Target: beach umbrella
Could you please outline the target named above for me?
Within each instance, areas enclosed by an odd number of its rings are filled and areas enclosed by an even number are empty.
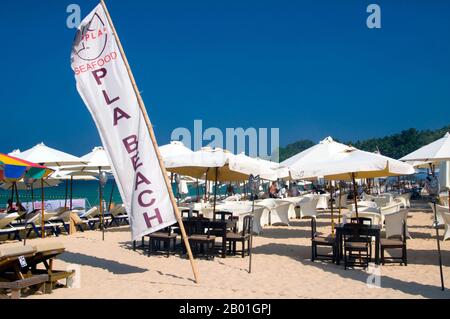
[[[205,194],[206,196],[207,181],[214,181],[214,198],[213,211],[215,211],[217,191],[217,186],[218,182],[244,181],[247,180],[250,174],[257,175],[262,173],[267,174],[266,178],[276,178],[271,169],[260,160],[249,157],[243,154],[235,155],[226,150],[215,148],[205,147],[197,151],[181,156],[169,156],[165,158],[166,168],[169,172],[185,175],[205,180]]]
[[[415,151],[402,157],[401,160],[406,161],[415,161],[428,162],[430,168],[433,176],[435,176],[435,166],[443,162],[450,161],[450,134],[448,131],[443,137],[422,147]],[[439,234],[436,210],[436,196],[432,197],[434,207],[435,217],[435,225],[439,258],[441,281],[441,290],[445,289],[444,285],[441,255],[440,251]],[[450,190],[445,177],[440,180],[440,182],[444,182],[441,186],[441,188],[448,191],[450,196]],[[447,164],[441,164],[445,174],[443,175],[448,175]]]
[[[291,175],[296,176],[301,176],[304,178],[310,178],[319,176],[323,176],[327,179],[332,180],[350,180],[353,184],[356,215],[358,213],[357,202],[356,195],[357,197],[356,179],[371,178],[390,176],[410,175],[415,173],[414,168],[409,164],[378,154],[359,150],[353,147],[348,147],[345,149],[335,153],[332,158],[318,158],[314,161],[305,162],[297,166],[295,171],[291,169]]]
[[[43,143],[40,143],[29,149],[25,151],[21,152],[17,150],[13,152],[14,156],[24,160],[36,163],[47,166],[54,167],[63,167],[69,165],[79,165],[85,163],[79,158],[70,154],[63,152],[47,146]],[[41,177],[41,209],[42,213],[41,217],[42,233],[42,238],[46,237],[45,236],[44,219],[45,201],[44,184],[44,179],[45,178]]]
[[[334,159],[336,154],[347,149],[347,145],[334,141],[332,137],[329,136],[322,140],[317,144],[291,157],[280,163],[281,167],[287,167],[290,175],[291,179],[298,180],[306,179],[303,173],[302,168],[305,164],[314,165],[315,162],[319,160],[326,161],[330,161]],[[333,201],[331,201],[331,224],[332,234],[334,234],[334,210]],[[324,177],[322,175],[311,176],[313,178]],[[333,196],[334,188],[332,190],[331,198]],[[340,207],[339,210],[339,215],[338,219],[340,220]]]
[[[414,174],[415,170],[411,165],[379,154],[359,150],[353,147],[346,147],[345,149],[339,150],[330,156],[326,157],[306,160],[301,163],[297,163],[295,170],[291,168],[290,172],[292,176],[297,176],[303,178],[312,178],[322,176],[329,180],[350,180],[353,185],[353,195],[354,199],[356,216],[358,217],[357,194],[357,188],[356,179],[390,176],[407,175]]]
[[[405,161],[414,161],[431,162],[435,162],[446,161],[450,159],[450,134],[448,131],[443,137],[433,142],[422,147],[417,150],[402,157],[400,160]]]
[[[163,160],[167,157],[176,156],[180,156],[189,155],[194,152],[193,151],[185,146],[181,141],[171,141],[170,143],[159,147],[159,149],[160,153]]]
[[[104,233],[105,229],[104,224],[103,194],[103,189],[107,181],[107,171],[111,171],[111,165],[107,154],[103,147],[99,146],[100,147],[94,147],[91,152],[81,157],[82,161],[86,164],[75,166],[71,166],[60,169],[63,171],[70,171],[73,173],[77,172],[78,173],[93,174],[98,175],[99,179],[99,207],[101,219],[102,237],[104,241]]]

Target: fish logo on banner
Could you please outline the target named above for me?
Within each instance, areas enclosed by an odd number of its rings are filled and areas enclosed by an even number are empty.
[[[104,8],[99,4],[79,25],[73,46],[71,58],[71,65],[75,74],[77,89],[93,118],[97,127],[104,147],[108,155],[121,197],[129,214],[133,241],[139,239],[145,235],[176,223],[176,218],[163,172],[145,120],[145,116],[141,110],[132,82]]]

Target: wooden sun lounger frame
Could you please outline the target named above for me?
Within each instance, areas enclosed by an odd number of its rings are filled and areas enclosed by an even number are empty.
[[[27,275],[29,274],[24,275],[21,271],[19,264],[18,257],[20,256],[13,256],[0,259],[0,289],[7,289],[11,290],[11,295],[10,299],[19,299],[21,296],[22,289],[27,288],[35,287],[35,291],[40,290],[44,292],[42,293],[47,293],[47,285],[46,284],[49,280],[49,274]],[[33,257],[35,253],[34,252],[23,255],[25,258],[29,258]]]
[[[57,281],[65,279],[66,281],[66,288],[68,283],[67,280],[73,276],[74,276],[74,271],[70,271],[56,270],[53,269],[53,261],[55,258],[66,250],[62,248],[38,252],[34,255],[27,258],[27,273],[35,275],[47,275],[48,279],[46,283],[46,292],[51,293],[57,282]],[[42,263],[46,269],[37,269],[37,266]]]

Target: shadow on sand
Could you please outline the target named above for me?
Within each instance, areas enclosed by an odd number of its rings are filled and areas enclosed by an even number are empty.
[[[78,253],[66,252],[62,254],[57,258],[69,263],[78,264],[84,266],[89,266],[104,269],[115,274],[124,274],[143,273],[149,270],[147,269],[141,268],[127,264],[122,263],[115,261],[87,255]]]
[[[343,278],[359,281],[364,283],[367,282],[368,275],[363,269],[352,269],[344,270],[343,264],[339,265],[319,261],[313,262],[310,261],[311,251],[311,247],[307,246],[284,244],[278,244],[274,243],[253,248],[252,254],[264,254],[284,256],[291,258],[305,265],[316,267],[324,271],[338,275]],[[407,294],[429,298],[450,298],[449,290],[442,292],[439,286],[427,285],[412,281],[408,282],[404,281],[384,275],[381,276],[381,287],[400,291]],[[437,252],[425,250],[408,250],[408,263],[412,264],[437,265]],[[450,252],[443,251],[443,260],[450,260]],[[436,267],[436,275],[439,279],[439,273]],[[407,266],[398,266],[403,268],[408,271]],[[382,266],[381,270],[385,267],[391,266]]]

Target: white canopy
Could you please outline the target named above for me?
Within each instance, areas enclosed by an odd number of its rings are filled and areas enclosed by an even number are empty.
[[[252,158],[242,153],[237,155],[231,156],[229,159],[229,166],[230,170],[242,173],[249,175],[253,174],[254,176],[259,175],[261,179],[272,180],[277,180],[278,176],[278,172],[276,168],[279,164],[256,158]]]
[[[17,150],[13,151],[11,155],[30,162],[42,164],[46,166],[58,166],[56,167],[71,165],[79,165],[84,164],[83,160],[77,157],[67,153],[48,147],[44,143],[40,143],[28,150],[21,152]]]
[[[94,174],[95,171],[97,174],[99,169],[103,170],[103,171],[112,169],[111,167],[108,156],[106,152],[103,147],[99,146],[94,148],[91,152],[81,157],[81,158],[85,164],[83,165],[66,167],[61,170],[66,171],[78,172],[77,171],[83,172],[90,171]]]
[[[348,146],[334,141],[332,137],[327,137],[315,145],[291,157],[280,163],[281,167],[288,167],[291,174],[292,179],[302,179],[308,177],[303,177],[301,173],[302,169],[305,165],[314,165],[318,161],[322,161],[326,162],[335,159],[336,154],[345,150],[348,149]],[[317,175],[311,178],[320,177],[320,175]]]
[[[409,175],[415,173],[414,168],[410,165],[394,159],[378,154],[359,150],[352,147],[348,147],[345,149],[337,152],[326,158],[317,158],[313,161],[307,161],[299,162],[294,171],[291,168],[291,175],[295,178],[299,179],[304,178],[313,178],[319,176],[323,176],[328,179],[339,180],[348,180],[352,178],[371,178],[389,176]]]
[[[205,147],[198,151],[189,153],[187,152],[183,155],[173,155],[165,157],[165,164],[168,171],[197,178],[205,178],[209,180],[215,180],[217,171],[217,180],[222,182],[229,181],[240,181],[247,180],[250,174],[257,175],[264,179],[277,180],[277,171],[271,168],[268,161],[264,161],[260,159],[252,158],[243,154],[235,155],[225,150],[218,148],[213,149],[209,147]]]
[[[401,158],[400,160],[405,161],[424,161],[426,162],[433,161],[431,162],[450,160],[450,133],[446,132],[445,136],[429,144],[424,146],[413,152]]]
[[[159,151],[164,161],[167,157],[179,156],[183,156],[188,155],[188,156],[194,152],[188,148],[180,141],[171,141],[170,144],[167,144],[159,147]]]
[[[439,182],[441,190],[442,191],[446,190],[450,191],[450,161],[442,161],[439,167]]]

